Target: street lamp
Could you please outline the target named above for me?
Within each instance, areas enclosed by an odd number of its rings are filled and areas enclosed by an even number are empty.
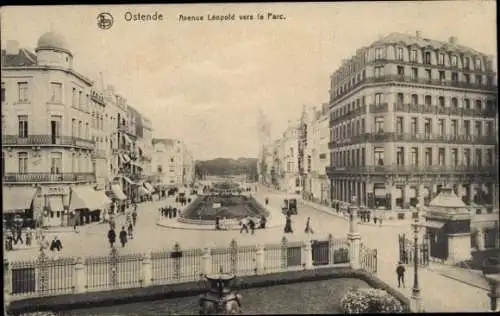
[[[414,223],[412,223],[413,230],[414,234],[414,255],[413,253],[414,261],[414,280],[412,292],[412,298],[415,302],[416,312],[421,312],[423,311],[422,307],[421,290],[419,286],[418,277],[418,236],[420,225],[420,212],[422,207],[419,202],[417,205],[417,210],[414,214]]]
[[[498,285],[500,281],[500,261],[498,257],[491,257],[484,260],[482,270],[483,274],[485,278],[488,282],[490,289],[488,295],[490,298],[490,309],[494,312],[498,310],[497,304],[497,300],[499,297],[498,289]]]

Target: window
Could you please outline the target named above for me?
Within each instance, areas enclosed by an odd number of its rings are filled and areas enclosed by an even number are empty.
[[[470,120],[464,120],[464,134],[465,136],[469,136],[471,135]]]
[[[382,95],[382,93],[379,93],[375,94],[375,104],[378,105],[382,104],[383,93]]]
[[[24,174],[28,173],[28,153],[24,152],[20,152],[19,154],[18,152],[18,171],[20,174]]]
[[[80,138],[81,138],[83,134],[82,125],[82,121],[79,121],[78,124],[78,130],[77,137]]]
[[[85,139],[88,139],[89,137],[89,124],[87,123],[85,123]]]
[[[468,74],[464,74],[464,78],[466,83],[469,84],[470,84],[471,80],[470,79],[470,75]]]
[[[379,78],[383,76],[383,66],[379,66],[374,68],[374,73],[376,78]]]
[[[425,119],[424,128],[424,133],[427,137],[431,135],[432,131],[432,119],[428,118],[429,119]]]
[[[440,166],[444,166],[446,165],[445,158],[445,149],[443,148],[439,148],[438,155],[438,163]]]
[[[487,153],[486,158],[487,160],[487,164],[490,165],[490,166],[494,164],[493,161],[493,150],[491,149],[487,149]]]
[[[18,101],[22,103],[23,102],[27,102],[28,100],[29,95],[27,94],[29,93],[28,88],[28,83],[26,82],[19,82],[18,85]]]
[[[445,72],[443,71],[439,71],[439,79],[441,82],[445,80],[446,76],[445,77]]]
[[[457,137],[458,135],[458,121],[456,120],[451,120],[451,132],[454,137]]]
[[[60,137],[61,130],[61,125],[62,117],[60,116],[51,116],[50,121],[50,132],[53,139],[53,143],[55,143],[55,139],[56,137]]]
[[[384,148],[380,147],[375,147],[374,150],[374,156],[376,164],[377,165],[379,166],[383,166],[384,164]]]
[[[361,102],[363,106],[364,105],[367,104],[365,103],[366,99],[365,101],[365,96],[362,96]]]
[[[456,108],[454,109],[458,108],[458,99],[455,97],[454,96],[451,100],[451,101],[452,108]]]
[[[411,104],[414,105],[418,105],[418,95],[416,94],[412,94],[411,97]]]
[[[418,68],[412,68],[411,77],[411,78],[416,80],[418,77]]]
[[[398,66],[397,69],[397,74],[400,76],[404,76],[405,71],[403,70],[405,70],[403,66]]]
[[[290,157],[294,157],[294,148],[290,148],[289,150],[290,154]]]
[[[432,148],[426,148],[425,151],[425,165],[428,166],[432,166]]]
[[[28,116],[26,115],[21,115],[23,116],[18,116],[19,135],[19,137],[24,138],[28,137]]]
[[[431,64],[431,54],[430,52],[426,52],[424,56],[424,63],[427,64]]]
[[[404,165],[404,147],[399,147],[398,146],[396,155],[397,165]]]
[[[397,94],[396,103],[399,105],[403,105],[404,103],[404,95],[403,93],[399,93]]]
[[[378,60],[382,59],[383,57],[383,48],[376,48],[375,53],[375,59]]]
[[[411,164],[415,166],[418,166],[418,148],[414,147],[411,150]]]
[[[475,61],[475,69],[477,70],[481,70],[481,60],[480,58],[476,58]]]
[[[426,77],[424,78],[428,81],[431,81],[432,79],[432,73],[431,69],[425,69],[425,70]]]
[[[482,165],[482,150],[480,149],[476,149],[475,152],[475,164],[477,167],[481,167]]]
[[[452,55],[451,58],[451,66],[452,66],[456,67],[458,63],[457,62],[458,59],[456,55]]]
[[[412,117],[411,119],[410,130],[412,136],[416,136],[417,132],[417,119],[416,117]]]
[[[382,117],[378,117],[376,118],[375,119],[375,132],[380,133],[384,132],[384,118]]]
[[[482,85],[482,76],[480,75],[476,75],[475,79],[475,83],[478,85]]]
[[[411,62],[417,62],[417,50],[413,49],[409,51],[411,52],[410,53],[409,58]]]
[[[84,103],[83,95],[82,91],[79,91],[78,96],[78,101],[79,107],[83,109]]]
[[[486,122],[486,132],[485,136],[494,136],[493,127],[493,123],[491,121],[487,121],[489,122]]]
[[[439,119],[438,122],[438,130],[439,136],[444,136],[445,134],[445,120],[443,119]]]
[[[396,132],[399,134],[403,134],[404,130],[403,123],[403,117],[397,117],[396,120]]]
[[[73,88],[72,91],[72,105],[74,108],[77,104],[77,93],[76,88]]]
[[[470,166],[470,149],[464,149],[463,158],[464,156],[464,165],[466,166]]]
[[[458,149],[455,148],[451,150],[451,162],[454,167],[458,166]]]
[[[431,106],[432,104],[432,97],[430,95],[426,95],[424,98],[424,102],[426,106]]]
[[[362,119],[361,120],[360,133],[364,134],[365,132],[365,120],[364,118]]]
[[[481,125],[482,125],[481,121],[476,121],[475,124],[475,136],[480,137],[482,136],[482,130]]]
[[[458,81],[458,73],[456,72],[452,72],[451,75],[451,79],[452,83],[457,83]]]
[[[470,59],[469,57],[465,57],[464,60],[464,68],[466,69],[470,69]]]
[[[398,47],[396,53],[396,58],[399,60],[404,60],[403,49],[403,48]]]
[[[5,102],[5,85],[2,81],[1,86],[0,96],[1,98],[1,102]]]
[[[438,99],[439,105],[441,107],[445,107],[445,98],[442,96],[441,95]]]
[[[470,109],[470,99],[466,98],[464,100],[464,108],[466,109]]]
[[[54,103],[62,103],[62,84],[60,83],[56,83],[52,82],[51,85],[51,99],[50,101]]]
[[[443,53],[439,53],[438,60],[438,64],[440,65],[444,65],[445,63],[445,54]]]
[[[76,119],[72,119],[72,132],[71,136],[74,137],[78,136],[77,135],[77,126]]]

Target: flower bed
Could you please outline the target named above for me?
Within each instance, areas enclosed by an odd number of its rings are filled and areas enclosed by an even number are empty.
[[[384,290],[369,288],[351,288],[343,297],[341,300],[341,307],[344,312],[348,314],[373,313],[403,313],[404,309],[401,302]]]

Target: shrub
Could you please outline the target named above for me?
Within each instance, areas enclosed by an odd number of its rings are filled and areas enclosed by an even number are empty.
[[[401,302],[387,292],[381,289],[365,288],[360,289],[358,288],[351,288],[343,297],[341,300],[341,307],[345,313],[351,314],[368,313],[403,313],[404,309]]]

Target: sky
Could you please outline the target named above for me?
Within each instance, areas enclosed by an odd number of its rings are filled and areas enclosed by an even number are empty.
[[[18,40],[21,47],[34,50],[38,39],[44,32],[55,31],[65,38],[74,56],[74,69],[99,83],[99,71],[103,74],[104,85],[112,84],[117,92],[125,96],[129,103],[152,121],[155,138],[182,138],[196,159],[209,159],[217,157],[257,157],[259,149],[257,119],[260,108],[271,124],[272,138],[277,138],[285,130],[288,120],[298,120],[303,106],[318,106],[329,100],[329,75],[337,69],[343,59],[352,56],[358,48],[369,45],[381,37],[392,32],[403,32],[413,34],[419,29],[424,37],[446,41],[451,36],[458,36],[458,42],[487,54],[496,55],[496,3],[492,1],[460,1],[402,2],[371,2],[220,4],[82,6],[2,7],[0,13],[1,18],[2,48],[7,40]],[[157,12],[163,14],[164,20],[155,22],[127,22],[124,17],[126,12],[150,14]],[[97,14],[108,11],[114,18],[113,26],[106,31],[97,27]],[[234,13],[237,21],[206,21],[207,14],[227,14]],[[179,15],[204,15],[205,21],[196,22],[178,21]],[[239,21],[239,15],[265,15],[265,20]],[[266,20],[267,13],[283,14],[286,20]]]

